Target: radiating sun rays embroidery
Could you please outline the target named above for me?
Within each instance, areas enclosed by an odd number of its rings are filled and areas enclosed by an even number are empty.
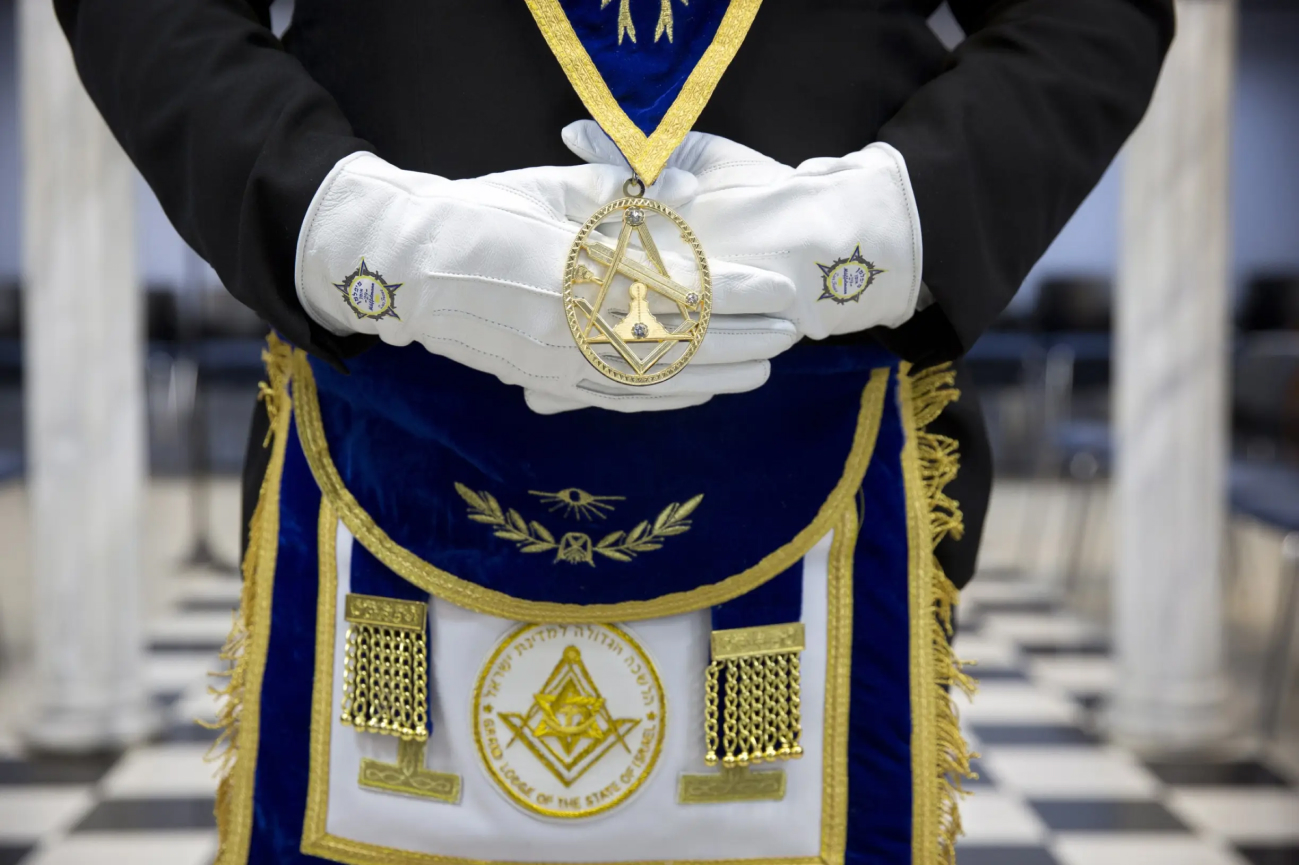
[[[618,44],[622,44],[624,35],[628,37],[632,43],[636,43],[636,33],[630,10],[630,0],[619,0],[619,9],[617,22],[618,30]],[[673,19],[672,0],[660,0],[660,13],[653,40],[657,42],[663,35],[667,36],[669,42],[673,42]],[[608,6],[613,0],[601,0],[601,10]],[[679,0],[683,6],[688,6],[689,0]]]
[[[615,509],[609,502],[626,500],[621,496],[597,496],[578,488],[569,488],[554,492],[529,491],[530,494],[540,498],[543,504],[550,505],[549,511],[553,513],[562,509],[563,517],[589,520],[604,519]]]
[[[609,532],[597,541],[585,532],[567,532],[557,540],[552,532],[535,520],[526,520],[516,509],[503,507],[492,494],[486,491],[475,491],[457,481],[455,489],[469,507],[468,519],[489,526],[496,537],[514,543],[519,551],[525,553],[555,552],[555,562],[594,565],[598,557],[626,563],[634,560],[637,555],[661,549],[667,538],[688,532],[692,526],[690,518],[703,499],[703,493],[681,502],[670,503],[652,520],[643,520],[630,530]],[[594,508],[599,500],[622,500],[614,496],[594,496],[574,487],[555,493],[531,493],[551,499],[557,507],[579,507]],[[566,493],[580,493],[576,501],[571,497],[565,498]],[[603,508],[613,510],[606,503]]]

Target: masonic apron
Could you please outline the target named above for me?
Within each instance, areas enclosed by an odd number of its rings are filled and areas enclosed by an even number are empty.
[[[801,344],[774,359],[764,387],[683,410],[627,414],[589,409],[545,416],[530,411],[519,389],[417,347],[374,347],[342,374],[272,337],[266,353],[271,459],[251,526],[242,608],[226,652],[233,665],[221,718],[229,744],[217,806],[221,865],[723,862],[920,865],[952,861],[960,781],[970,763],[948,691],[971,686],[947,644],[953,590],[932,555],[937,542],[961,529],[959,508],[942,490],[958,467],[954,442],[924,429],[956,395],[946,367],[916,373],[879,347]],[[576,90],[645,183],[653,180],[697,116],[757,13],[758,0],[527,1]]]

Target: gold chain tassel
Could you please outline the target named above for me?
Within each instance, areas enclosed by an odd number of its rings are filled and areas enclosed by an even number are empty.
[[[719,746],[718,725],[718,709],[719,699],[718,695],[720,666],[718,662],[713,661],[708,667],[706,673],[705,696],[705,742],[706,748],[705,763],[710,766],[716,765],[718,759],[717,751]]]
[[[739,690],[738,683],[739,678],[738,663],[735,659],[728,659],[726,663],[725,692],[724,701],[724,733],[723,744],[724,748],[723,765],[729,768],[734,768],[736,760],[736,749],[738,738],[737,722],[739,698],[738,694]]]
[[[360,731],[397,736],[404,741],[427,741],[427,648],[424,628],[428,609],[425,603],[354,594],[346,597],[345,617],[349,625],[345,640],[344,680],[341,722]]]
[[[801,728],[799,654],[804,646],[804,626],[800,623],[714,631],[712,637],[712,661],[705,674],[705,764],[712,766],[719,762],[728,769],[800,757],[803,753],[800,741]]]

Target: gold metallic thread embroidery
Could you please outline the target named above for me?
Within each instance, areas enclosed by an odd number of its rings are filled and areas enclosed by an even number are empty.
[[[970,767],[971,752],[961,732],[951,687],[972,694],[976,684],[954,655],[950,644],[952,608],[960,593],[947,578],[933,551],[946,536],[960,537],[963,527],[959,505],[943,491],[958,471],[956,441],[925,429],[960,393],[954,388],[955,374],[948,363],[914,373],[904,364],[899,376],[903,423],[907,433],[902,462],[907,498],[910,560],[911,668],[913,807],[913,862],[954,865],[956,840],[962,832],[959,806],[964,778],[976,777]]]
[[[553,493],[529,490],[529,494],[540,498],[543,504],[548,504],[550,512],[563,511],[562,517],[592,521],[596,519],[606,519],[608,512],[612,512],[616,507],[608,502],[625,501],[624,496],[594,495],[579,488],[571,487]]]
[[[215,808],[219,837],[217,865],[240,865],[246,861],[251,837],[254,784],[260,728],[260,696],[269,642],[272,594],[278,550],[280,492],[293,402],[289,392],[291,347],[271,333],[262,356],[268,380],[259,384],[259,398],[265,402],[270,425],[263,445],[273,448],[249,527],[249,544],[241,567],[244,579],[239,610],[221,656],[232,663],[229,684],[217,694],[225,699],[217,715],[222,734],[215,747],[225,744]]]
[[[402,283],[389,283],[377,272],[369,269],[363,258],[358,267],[341,282],[332,284],[341,294],[348,308],[360,319],[378,320],[387,317],[401,320],[395,309],[395,293],[402,287]]]
[[[406,741],[424,742],[427,738],[427,695],[428,661],[425,633],[427,606],[423,603],[349,593],[345,605],[345,619],[349,624],[345,639],[344,677],[341,722],[360,731],[397,736]]]
[[[327,712],[332,701],[337,582],[336,538],[339,525],[338,517],[326,500],[322,500],[318,518],[317,540],[318,556],[317,647],[313,694],[313,718],[322,711]],[[371,758],[362,758],[358,775],[358,786],[365,788],[452,804],[460,801],[461,779],[458,775],[425,769],[426,740],[398,738],[397,763],[387,763]],[[410,630],[418,621],[421,631],[426,612],[419,609],[423,604],[387,598],[350,594],[345,599],[345,620],[357,620],[372,626],[381,626],[387,622],[397,622]],[[309,818],[327,808],[327,801],[320,791],[309,789],[306,810]],[[313,748],[318,739],[328,742],[330,730],[317,728],[313,722],[312,732]],[[346,670],[344,692],[348,688]]]
[[[461,777],[455,774],[431,771],[424,766],[427,744],[423,741],[399,740],[398,745],[398,759],[396,765],[369,758],[362,758],[359,774],[358,783],[360,787],[409,796],[431,799],[449,804],[458,804],[461,797]]]
[[[846,838],[848,734],[852,643],[852,567],[858,529],[856,513],[850,502],[836,520],[829,558],[828,580],[827,663],[823,732],[822,855],[815,861],[823,865],[842,865]],[[749,766],[720,767],[720,772],[680,775],[677,801],[684,805],[747,801],[780,800],[785,796],[785,769],[754,770],[752,761]],[[723,741],[734,751],[741,741],[738,698],[729,704],[719,731],[719,675],[723,665],[737,662],[733,658],[711,664],[705,675],[705,747],[716,754]],[[804,645],[803,629],[781,624],[773,628],[742,629],[755,633],[734,640],[724,634],[720,641],[725,654],[729,644],[755,645],[765,650]],[[776,724],[798,722],[796,717],[788,716],[782,721],[778,714]],[[780,654],[768,654],[766,658],[780,658]],[[738,697],[738,683],[733,692]]]
[[[709,804],[760,801],[781,801],[785,798],[787,778],[784,770],[754,772],[746,768],[735,767],[712,774],[681,774],[678,784],[678,803],[684,805]]]
[[[247,858],[259,734],[261,675],[266,663],[278,522],[279,489],[290,410],[287,391],[282,391],[281,410],[272,416],[275,447],[252,524],[257,548],[248,553],[256,579],[245,582],[245,592],[253,601],[242,610],[248,629],[240,662],[247,678],[242,686],[236,756],[218,796],[217,811],[221,837],[217,865],[241,865]],[[930,571],[932,533],[919,531],[929,523],[929,507],[916,449],[908,448],[902,456],[909,520],[913,706],[913,761],[916,863],[936,863],[950,846],[952,822],[935,803],[931,782],[951,783],[929,772],[937,763],[939,727],[952,724],[952,712],[939,710],[933,699],[945,678],[935,668],[934,638],[943,639],[940,621],[933,615],[933,604],[918,603],[915,591]],[[852,632],[852,553],[859,524],[852,507],[836,507],[828,519],[836,531],[831,553],[821,855],[782,860],[782,865],[843,865],[846,839],[848,733]],[[481,865],[478,861],[398,849],[330,835],[326,829],[329,789],[335,578],[332,539],[337,521],[329,514],[329,558],[322,560],[307,805],[302,843],[302,852],[356,865]],[[332,494],[353,510],[342,518],[355,535],[360,527],[383,554],[404,569],[419,561],[397,555],[398,548],[358,508],[337,477],[320,434],[318,409],[313,419],[303,416],[308,397],[315,401],[314,387],[304,388],[300,370],[306,366],[305,355],[295,354],[295,390],[303,447],[327,496],[322,506],[322,524]],[[863,397],[863,414],[870,408],[868,461],[878,426],[881,402]],[[907,388],[901,391],[905,424],[915,417]],[[653,615],[669,615],[722,602],[723,597]],[[456,582],[448,581],[441,589],[456,597]],[[849,481],[854,492],[861,479],[858,473]],[[490,612],[496,599],[476,608]],[[651,865],[652,859],[618,865]],[[422,572],[417,566],[409,571],[418,580]],[[932,678],[922,681],[916,677],[928,671]],[[932,713],[916,712],[927,703]],[[676,865],[710,865],[702,861]],[[502,861],[498,865],[529,865]],[[935,760],[925,765],[925,754]]]
[[[636,555],[661,549],[666,538],[685,533],[691,528],[690,517],[703,499],[703,494],[697,495],[682,503],[671,503],[662,510],[653,522],[643,520],[629,531],[610,532],[596,542],[584,532],[568,532],[557,541],[551,532],[538,522],[525,520],[514,508],[504,509],[492,494],[484,491],[476,492],[457,482],[454,488],[469,506],[469,518],[476,522],[491,526],[496,537],[513,542],[521,553],[537,553],[555,551],[555,562],[582,563],[594,566],[596,555],[620,562],[631,562]]]
[[[616,718],[611,715],[596,683],[587,669],[578,646],[568,646],[540,691],[533,695],[533,702],[526,712],[497,712],[497,716],[505,725],[565,787],[569,787],[619,743],[626,744],[626,738],[642,721],[638,717]]]
[[[766,656],[800,652],[805,648],[805,626],[800,622],[793,623],[712,631],[711,642],[713,660],[726,660],[737,658]]]
[[[660,5],[660,13],[658,21],[656,25],[655,38],[656,43],[662,35],[666,34],[670,43],[673,41],[673,14],[671,4],[672,0],[661,0]],[[688,5],[688,0],[681,0],[682,5]]]
[[[822,274],[822,291],[817,300],[830,300],[839,304],[845,304],[850,301],[858,302],[863,294],[874,282],[877,276],[886,272],[864,258],[858,245],[849,257],[839,259],[830,264],[816,263]]]
[[[819,855],[778,859],[733,860],[729,865],[763,865],[778,861],[780,865],[843,865],[846,840],[849,716],[852,640],[852,559],[858,524],[850,504],[836,515],[828,576],[827,671],[822,788],[821,849]],[[303,853],[353,865],[486,865],[482,860],[407,850],[364,842],[328,833],[326,822],[329,803],[331,700],[333,673],[333,598],[336,587],[333,568],[322,567],[319,621],[331,623],[327,628],[318,628],[315,688],[312,719],[308,798],[302,842]],[[659,865],[656,859],[641,859],[616,863],[587,863],[591,865]],[[682,860],[673,865],[715,865],[716,860]],[[330,513],[330,553],[327,561],[333,563],[332,533],[336,525]],[[493,865],[536,865],[519,861],[497,860]],[[784,775],[783,770],[766,770],[750,775]],[[773,783],[769,778],[741,785]],[[924,622],[913,619],[913,627]],[[697,782],[687,781],[688,788]]]
[[[651,135],[647,136],[619,105],[570,23],[559,0],[527,0],[527,4],[548,44],[582,102],[627,158],[632,168],[648,184],[656,179],[672,153],[689,132],[743,41],[758,11],[761,0],[731,0],[712,41],[688,77],[680,92]],[[670,24],[660,15],[660,23],[666,33]]]
[[[811,522],[752,567],[695,589],[639,601],[586,605],[527,600],[485,588],[432,565],[395,542],[359,504],[343,482],[328,450],[312,371],[305,352],[294,351],[293,366],[296,426],[303,452],[322,493],[357,540],[396,574],[437,597],[474,611],[516,621],[554,621],[575,623],[624,622],[681,614],[713,606],[752,590],[794,564],[835,525],[835,521],[851,504],[873,454],[891,371],[876,368],[863,390],[854,438],[845,460],[844,470]]]
[[[630,11],[630,0],[620,0],[617,22],[617,36],[618,44],[621,45],[625,34],[634,43],[636,39],[635,30]],[[605,8],[612,0],[601,0],[601,9]]]
[[[617,22],[617,39],[620,46],[625,35],[635,44],[636,34],[630,11],[630,0],[620,0]],[[654,37],[655,43],[666,33],[669,42],[673,41],[673,13],[670,0],[660,0],[660,13]],[[601,0],[601,9],[607,7],[612,0]],[[679,0],[684,5],[688,5],[688,0]]]
[[[479,759],[499,791],[525,810],[543,816],[572,820],[601,814],[627,801],[651,775],[659,759],[666,733],[667,703],[653,660],[626,629],[610,625],[524,624],[507,634],[487,659],[474,687],[471,714]]]

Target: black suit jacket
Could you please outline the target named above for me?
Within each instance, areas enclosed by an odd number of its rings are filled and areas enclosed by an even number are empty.
[[[576,162],[560,141],[560,128],[587,115],[521,0],[297,0],[291,27],[282,42],[269,31],[269,0],[53,0],[88,91],[183,237],[213,266],[229,289],[295,344],[337,364],[369,344],[366,337],[337,338],[310,321],[296,299],[293,275],[296,240],[303,216],[321,180],[341,157],[368,149],[401,167],[457,178],[534,165]],[[953,52],[944,49],[925,22],[940,0],[765,0],[748,36],[695,128],[730,137],[791,165],[809,157],[846,154],[876,140],[888,141],[905,156],[917,199],[924,241],[923,278],[937,302],[898,330],[871,333],[907,359],[925,364],[957,357],[986,329],[1110,162],[1144,111],[1173,31],[1172,0],[950,0],[969,37]],[[973,542],[948,550],[950,574],[962,583],[970,571],[992,472],[976,409],[966,408],[949,418],[965,452],[961,489]]]

